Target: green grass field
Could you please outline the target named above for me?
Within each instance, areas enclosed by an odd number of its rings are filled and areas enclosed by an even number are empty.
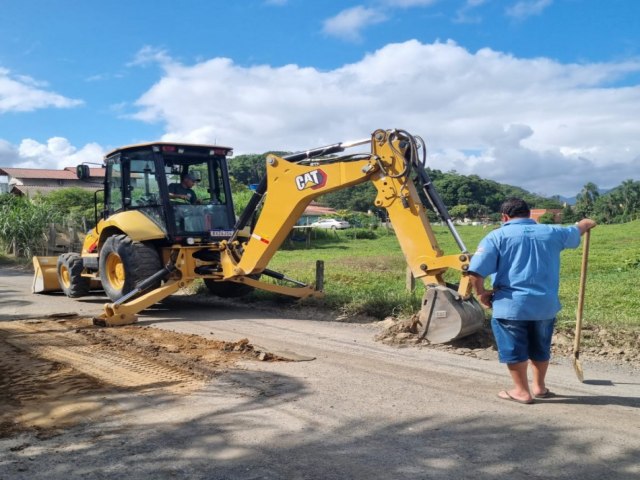
[[[407,316],[419,310],[423,289],[420,281],[414,294],[407,292],[405,286],[406,265],[395,236],[389,233],[373,240],[353,240],[346,230],[323,240],[314,240],[310,248],[298,246],[278,252],[268,267],[305,282],[313,282],[316,259],[325,260],[325,298],[306,302],[349,315],[363,314],[382,319],[388,315]],[[635,289],[640,282],[640,221],[619,225],[600,225],[592,231],[584,314],[584,325],[595,324],[603,327],[640,328],[640,296]],[[582,247],[563,251],[562,258],[560,296],[563,308],[558,317],[560,326],[575,325]],[[474,251],[481,238],[488,232],[481,227],[464,226],[457,228],[469,250]],[[459,250],[446,227],[435,226],[434,230],[441,248],[448,254],[457,254]],[[255,299],[273,298],[266,293],[255,292]],[[455,282],[458,276],[452,271],[446,280]]]

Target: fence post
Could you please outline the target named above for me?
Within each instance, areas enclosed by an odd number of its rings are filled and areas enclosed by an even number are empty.
[[[320,260],[316,260],[316,275],[315,290],[318,291],[323,291],[324,285],[324,261]]]
[[[75,228],[71,226],[70,225],[68,229],[69,239],[69,250],[67,251],[71,252],[76,251],[76,244],[80,242],[79,241]]]
[[[48,256],[54,253],[55,252],[56,232],[55,224],[50,222],[49,227],[49,232],[47,240],[46,249],[46,255]]]

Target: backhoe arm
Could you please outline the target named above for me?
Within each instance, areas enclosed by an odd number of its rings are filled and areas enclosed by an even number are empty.
[[[318,196],[371,180],[377,191],[375,206],[386,209],[406,260],[415,278],[421,279],[427,288],[418,322],[422,336],[435,343],[446,342],[475,332],[483,325],[484,313],[477,301],[471,296],[471,287],[467,273],[470,257],[452,222],[419,159],[419,147],[425,148],[422,140],[402,131],[376,130],[368,142],[371,148],[371,153],[327,158],[326,154],[344,151],[343,144],[317,149],[317,156],[311,151],[283,158],[271,154],[267,159],[267,175],[236,227],[236,231],[243,228],[261,201],[265,203],[250,239],[241,245],[234,234],[221,253],[221,263],[225,280],[240,281],[261,288],[260,282],[248,276],[262,273],[310,202]],[[428,219],[418,188],[446,223],[462,252],[456,255],[444,255],[438,244]],[[443,278],[448,268],[460,272],[461,279],[456,289],[449,288]],[[301,288],[290,288],[286,293],[302,297],[310,294],[309,286]]]
[[[408,176],[417,169],[411,167],[415,159],[408,159],[409,142],[400,135],[378,130],[371,136],[371,154],[353,157],[328,159],[295,163],[271,154],[267,160],[267,179],[265,199],[261,214],[250,239],[235,256],[231,255],[222,256],[225,279],[262,272],[266,267],[310,202],[318,196],[369,181],[373,183],[378,192],[375,202],[377,207],[386,209],[407,262],[415,278],[419,278],[427,285],[435,284],[446,285],[442,275],[449,267],[464,273],[468,267],[469,255],[464,254],[445,256],[439,247],[413,180]],[[461,283],[459,293],[466,298],[471,293],[467,279]],[[234,252],[232,247],[227,253]]]

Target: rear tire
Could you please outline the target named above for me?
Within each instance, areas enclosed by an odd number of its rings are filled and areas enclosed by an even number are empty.
[[[137,284],[160,270],[162,266],[158,252],[153,246],[132,240],[124,234],[108,237],[100,251],[99,264],[100,277],[104,291],[111,300],[115,301],[134,290]]]
[[[66,296],[70,298],[77,298],[88,295],[90,290],[90,278],[81,276],[84,269],[83,265],[83,261],[80,255],[76,253],[66,253],[58,256],[57,269],[58,280],[61,287]]]

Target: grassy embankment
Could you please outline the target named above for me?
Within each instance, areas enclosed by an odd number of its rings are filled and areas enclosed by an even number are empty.
[[[325,299],[304,302],[343,312],[347,315],[363,314],[382,319],[388,315],[407,316],[419,309],[423,290],[420,285],[413,295],[405,290],[406,265],[394,234],[384,235],[374,240],[353,240],[345,230],[332,238],[313,241],[311,249],[300,246],[278,252],[270,264],[271,268],[303,281],[313,282],[315,259],[325,260]],[[634,292],[640,281],[640,221],[619,225],[601,225],[592,231],[584,314],[585,325],[640,329],[640,295]],[[575,250],[565,250],[562,255],[560,296],[563,308],[558,318],[560,327],[575,325],[582,247]],[[463,226],[458,229],[468,248],[473,251],[483,236],[489,232],[481,227]],[[446,254],[455,254],[459,251],[447,228],[435,226],[434,230],[439,244]],[[254,299],[273,298],[261,292],[256,292]],[[448,281],[456,281],[457,275],[452,272],[447,277]]]

